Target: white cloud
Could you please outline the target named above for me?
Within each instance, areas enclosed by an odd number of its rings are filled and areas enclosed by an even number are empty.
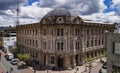
[[[120,18],[119,17],[116,13],[116,12],[103,13],[103,11],[107,8],[104,4],[103,1],[105,0],[71,0],[73,1],[69,0],[40,0],[40,3],[38,2],[33,3],[31,6],[23,6],[25,5],[20,6],[20,24],[24,24],[31,23],[39,22],[41,18],[51,10],[57,7],[65,7],[75,11],[79,11],[77,12],[80,13],[80,17],[82,17],[84,19],[91,19],[95,21],[101,21],[105,22],[107,21],[114,22],[118,21],[116,22],[120,22]],[[16,23],[16,12],[17,11],[13,10],[7,9],[9,10],[3,11],[7,14],[9,15],[3,15],[0,17],[1,23],[2,24],[11,25],[15,25]],[[114,4],[117,4],[117,2],[120,2],[120,0],[112,0],[115,1]]]
[[[103,1],[104,3],[104,0],[99,0],[99,4],[98,2],[99,6],[99,12],[103,12],[107,7],[108,6],[104,5]]]
[[[42,17],[52,9],[50,8],[41,8],[37,6],[37,2],[36,2],[31,5],[33,6],[25,6],[27,7],[22,6],[21,9],[20,15],[21,19],[20,21],[22,23],[20,24],[24,24],[28,22],[28,23],[35,22],[39,22]]]
[[[103,22],[119,22],[120,24],[120,17],[113,11],[114,12],[104,13],[95,13],[91,15],[83,15],[85,16],[79,15],[84,19],[88,19],[89,21],[89,19],[94,21]]]
[[[112,0],[113,4],[115,5],[120,4],[120,0]]]

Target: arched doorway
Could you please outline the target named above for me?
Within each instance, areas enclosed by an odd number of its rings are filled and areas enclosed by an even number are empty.
[[[64,63],[64,59],[60,57],[58,57],[58,63],[57,61],[58,67],[59,68],[63,68],[64,66],[63,67]]]

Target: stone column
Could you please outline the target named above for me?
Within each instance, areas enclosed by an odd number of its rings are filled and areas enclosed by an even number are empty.
[[[74,68],[76,66],[76,62],[75,55],[73,55],[72,58],[72,63],[71,67]]]
[[[71,57],[66,55],[64,58],[64,67],[67,68],[71,68],[70,58]]]
[[[49,56],[48,58],[49,54],[46,54],[46,66],[49,66]]]
[[[81,54],[78,54],[78,64],[79,66],[82,65],[82,59]]]

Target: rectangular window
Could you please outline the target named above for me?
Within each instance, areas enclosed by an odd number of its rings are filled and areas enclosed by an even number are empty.
[[[79,29],[75,29],[75,35],[78,36],[79,36]]]
[[[60,42],[57,42],[57,50],[60,51]]]
[[[43,35],[46,36],[47,32],[46,33],[46,29],[43,29]]]
[[[118,42],[113,42],[113,53],[118,54],[120,54],[120,43]]]
[[[89,47],[89,41],[87,41],[87,47]]]
[[[91,40],[91,47],[93,47],[93,40]]]
[[[95,46],[97,46],[97,40],[95,40]]]
[[[34,39],[33,41],[33,47],[34,45]]]
[[[101,42],[99,39],[98,45],[100,45],[100,41]]]
[[[57,32],[57,36],[63,36],[64,34],[64,29],[63,28],[59,29],[58,27]]]
[[[33,36],[34,34],[34,28],[33,30]]]
[[[89,29],[87,29],[87,35],[89,35]]]
[[[64,34],[64,30],[62,28],[61,30],[61,36],[65,35]]]
[[[38,43],[36,39],[36,48],[38,45]]]
[[[77,42],[75,42],[75,48],[77,51]]]
[[[30,41],[30,47],[31,45],[31,39]]]
[[[36,36],[38,32],[36,28]]]
[[[62,43],[61,41],[61,51],[63,51],[64,45],[63,41]]]
[[[102,28],[102,34],[104,34],[104,30]]]
[[[57,50],[59,51],[63,51],[64,47],[64,42],[60,42],[62,41],[58,42],[57,43]]]
[[[104,43],[104,39],[102,39],[102,46]]]
[[[91,30],[91,35],[95,34],[94,33],[94,30],[92,28]]]
[[[46,49],[46,41],[43,41],[43,49]]]
[[[57,36],[60,36],[60,29],[57,29]]]
[[[31,34],[31,28],[30,30],[30,36]]]
[[[75,49],[78,50],[79,50],[80,46],[79,48],[79,41],[76,41],[75,44]]]

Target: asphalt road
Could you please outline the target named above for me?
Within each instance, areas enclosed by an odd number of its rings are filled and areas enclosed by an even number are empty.
[[[13,72],[12,70],[11,73],[21,73],[20,70],[18,70],[16,65],[12,65],[10,62],[5,59],[4,54],[5,53],[2,53],[1,62],[1,64],[3,68],[6,72],[8,71],[10,73],[10,68],[13,68]],[[1,51],[0,50],[0,52],[1,52]]]

